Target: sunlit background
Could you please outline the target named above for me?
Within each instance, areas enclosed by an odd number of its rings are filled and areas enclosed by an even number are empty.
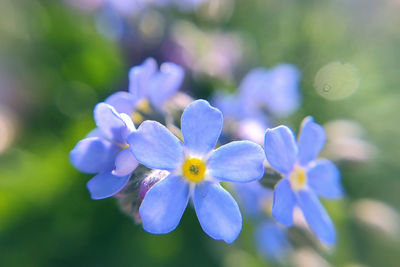
[[[232,0],[186,1],[193,4],[153,4],[142,6],[133,1],[79,0],[2,0],[0,4],[0,266],[269,266],[277,264],[262,258],[253,242],[252,223],[245,220],[241,237],[232,245],[213,240],[202,231],[192,208],[187,209],[178,228],[167,236],[150,235],[120,211],[114,198],[92,201],[85,187],[90,176],[76,171],[69,162],[69,150],[95,126],[92,117],[93,106],[114,91],[127,89],[129,67],[139,64],[148,56],[156,58],[158,62],[171,61],[185,66],[186,74],[182,90],[196,98],[209,98],[214,92],[235,92],[243,76],[254,67],[270,68],[284,61],[297,65],[301,72],[301,107],[291,115],[279,118],[278,124],[287,124],[297,132],[302,118],[310,114],[325,127],[329,140],[322,155],[336,161],[341,170],[346,196],[343,200],[324,202],[335,223],[338,233],[338,242],[335,248],[300,245],[289,256],[294,266],[399,266],[400,258],[400,106],[400,0],[345,0],[327,1],[305,0]]]

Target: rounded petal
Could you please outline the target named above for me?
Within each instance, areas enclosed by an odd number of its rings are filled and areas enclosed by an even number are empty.
[[[334,225],[328,214],[325,209],[320,202],[318,198],[313,192],[304,190],[300,190],[297,194],[297,202],[301,209],[308,224],[317,237],[323,242],[329,245],[333,245],[336,241],[336,237]]]
[[[218,109],[214,108],[205,100],[196,100],[187,106],[184,111],[181,118],[181,127],[185,145],[189,152],[199,156],[203,156],[212,150],[215,146],[221,133],[223,122],[223,118],[222,114]]]
[[[128,138],[128,142],[135,157],[139,162],[149,168],[167,170],[173,170],[178,168],[183,163],[184,153],[183,146],[179,139],[170,132],[166,127],[155,121],[145,121],[140,126],[137,131],[134,131]]]
[[[176,64],[169,62],[165,62],[160,67],[160,71],[152,79],[149,86],[148,96],[150,100],[154,107],[161,108],[165,101],[175,93],[180,87],[183,81],[184,77],[184,69],[180,66]]]
[[[331,161],[324,159],[315,162],[307,171],[307,183],[310,188],[319,195],[326,198],[339,198],[343,196],[343,190],[340,181],[340,173],[337,167]]]
[[[120,144],[124,144],[125,142],[124,135],[126,135],[127,127],[125,123],[120,116],[112,106],[108,104],[102,102],[102,103],[97,104],[94,110],[94,117],[96,124],[109,139],[116,142]]]
[[[290,244],[289,243],[288,238],[283,228],[279,226],[276,222],[269,221],[269,222],[264,223],[257,228],[255,232],[255,236],[257,245],[262,255],[270,259],[279,260],[284,258],[290,248]]]
[[[264,152],[261,146],[249,141],[236,141],[222,146],[213,152],[208,161],[207,164],[209,175],[221,181],[244,182],[249,182],[262,178],[264,174],[264,165],[263,165],[265,158]]]
[[[197,216],[203,230],[211,237],[216,240],[223,240],[228,243],[234,242],[240,233],[242,228],[242,217],[238,205],[231,195],[221,186],[217,183],[211,182],[203,182],[195,187],[194,192],[193,200]]]
[[[297,154],[297,146],[295,141],[295,137],[292,131],[288,127],[284,126],[278,126],[278,127],[266,130],[264,144],[266,157],[271,166],[281,173],[285,174],[289,173],[292,169],[295,163]]]
[[[284,178],[277,184],[274,193],[274,199],[272,209],[272,214],[276,220],[284,225],[289,226],[293,225],[293,210],[296,203],[296,199],[294,194],[291,188],[290,183],[288,179]]]
[[[131,117],[128,115],[124,113],[120,113],[122,114],[119,114],[121,119],[122,119],[125,124],[126,128],[126,129],[123,133],[123,137],[126,142],[127,138],[130,134],[131,133],[136,130],[134,123]]]
[[[148,232],[154,234],[165,234],[174,230],[178,225],[188,202],[189,196],[189,184],[185,182],[183,178],[179,176],[174,176],[170,175],[152,186],[150,190],[147,192],[141,205],[139,211],[143,224],[143,228]]]
[[[311,161],[315,159],[318,155],[322,149],[325,143],[326,139],[325,131],[322,126],[314,122],[313,118],[309,116],[304,119],[301,125],[301,129],[298,142],[298,161],[300,165],[305,166]]]
[[[265,105],[269,112],[276,116],[287,116],[297,110],[300,104],[300,94],[299,89],[300,75],[300,71],[296,66],[291,64],[284,63],[278,65],[272,69],[269,70],[269,77],[268,82],[263,91],[261,96],[263,99]]]
[[[129,73],[129,91],[135,98],[139,100],[147,95],[147,90],[150,81],[157,70],[157,65],[156,61],[152,58],[147,58],[142,64],[138,66],[132,67]]]
[[[74,148],[70,153],[70,160],[73,166],[77,169],[83,172],[88,173],[97,173],[112,170],[114,167],[114,162],[117,155],[121,149],[117,146],[106,140],[96,137],[89,137],[91,138],[86,138],[78,142]]]
[[[117,155],[115,162],[115,168],[112,172],[112,174],[118,176],[122,176],[129,175],[135,170],[139,163],[138,163],[133,154],[129,148],[126,148]]]
[[[228,117],[233,119],[242,117],[241,109],[241,105],[239,105],[240,98],[235,94],[230,94],[219,92],[218,92],[213,95],[213,99],[212,103],[222,112],[225,119]]]
[[[134,112],[137,101],[133,95],[127,92],[123,91],[119,91],[111,95],[107,98],[106,97],[105,103],[106,103],[114,107],[115,110],[119,113],[124,113],[129,115],[133,113]]]
[[[102,199],[110,197],[116,194],[123,189],[129,180],[130,175],[124,176],[116,176],[111,174],[111,172],[105,172],[97,175],[87,182],[87,187],[90,193],[92,199],[96,200],[98,199]]]

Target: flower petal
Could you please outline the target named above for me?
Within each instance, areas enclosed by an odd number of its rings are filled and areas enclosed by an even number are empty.
[[[272,69],[269,70],[269,76],[267,84],[264,89],[260,97],[262,97],[265,105],[269,112],[276,116],[287,116],[294,112],[299,107],[300,103],[299,83],[300,79],[300,71],[296,66],[291,64],[284,63],[278,65]]]
[[[272,200],[273,195],[273,191],[262,186],[257,180],[253,182],[245,183],[232,183],[232,186],[239,203],[244,213],[249,216],[256,217],[260,215],[264,215],[263,209],[266,203]]]
[[[140,100],[147,95],[147,89],[152,76],[156,73],[157,69],[157,65],[156,61],[152,58],[147,58],[142,64],[138,66],[132,67],[129,73],[129,91],[136,99]]]
[[[296,199],[294,194],[291,188],[290,183],[288,179],[285,178],[277,183],[274,193],[274,199],[272,209],[272,214],[276,220],[284,225],[289,226],[293,225],[293,210],[296,203]]]
[[[304,119],[301,125],[301,130],[299,136],[298,145],[299,149],[298,154],[298,161],[300,165],[305,166],[311,161],[315,159],[318,155],[322,149],[325,143],[326,139],[325,131],[322,126],[314,122],[313,118],[309,116]]]
[[[270,259],[279,260],[284,258],[290,248],[290,244],[289,243],[288,238],[283,228],[279,226],[276,222],[269,221],[261,225],[256,229],[255,234],[256,242],[260,251],[262,255]]]
[[[117,155],[115,162],[115,168],[112,172],[113,175],[119,176],[123,176],[131,174],[136,168],[139,164],[135,158],[132,152],[129,148],[126,148]]]
[[[148,92],[148,96],[153,106],[157,108],[161,109],[164,102],[176,92],[180,87],[183,81],[184,77],[184,69],[180,66],[176,64],[169,62],[165,62],[160,67],[160,71],[152,79],[149,86]]]
[[[152,186],[150,190],[147,192],[141,205],[139,211],[143,224],[143,228],[148,232],[154,234],[165,234],[174,230],[177,226],[187,205],[189,197],[189,184],[185,182],[183,178],[179,176],[174,176],[170,175]]]
[[[197,216],[203,230],[211,237],[216,240],[223,240],[228,243],[234,242],[240,233],[242,228],[242,217],[238,205],[231,195],[221,186],[217,183],[211,182],[203,182],[195,187],[193,200]]]
[[[112,106],[102,102],[97,104],[94,110],[94,117],[96,124],[103,132],[109,139],[120,144],[124,144],[125,142],[124,135],[126,134],[127,128],[124,122],[116,111]]]
[[[215,146],[221,133],[223,122],[223,118],[222,114],[218,109],[214,108],[205,100],[196,100],[187,106],[184,111],[181,118],[181,127],[185,145],[189,152],[199,156],[203,156],[212,150]]]
[[[106,97],[105,103],[106,103],[114,107],[115,110],[119,113],[124,113],[130,115],[134,112],[137,101],[133,95],[127,92],[123,91],[119,91],[111,95],[107,98]]]
[[[137,131],[134,131],[128,138],[128,142],[132,151],[136,159],[145,166],[152,169],[173,170],[178,168],[183,163],[184,153],[183,146],[179,139],[172,134],[166,127],[155,121],[145,121],[140,126]]]
[[[317,237],[326,244],[332,245],[336,242],[336,237],[334,225],[325,209],[320,202],[317,196],[313,192],[304,190],[300,190],[297,194],[297,200],[300,207],[308,224]]]
[[[90,193],[92,199],[102,199],[113,196],[123,189],[123,188],[127,183],[129,181],[130,175],[124,176],[116,176],[111,174],[111,172],[105,172],[97,175],[87,182],[87,187]]]
[[[264,150],[258,145],[249,141],[236,141],[222,146],[213,152],[208,161],[207,164],[209,175],[221,181],[244,182],[248,182],[262,178],[264,174],[264,167],[263,163],[265,159]]]
[[[74,148],[70,153],[70,160],[73,166],[77,169],[83,172],[88,173],[97,173],[112,170],[114,167],[114,162],[117,155],[121,150],[119,147],[106,140],[96,137],[89,137],[91,138],[86,138],[78,142]]]
[[[295,140],[294,134],[288,127],[284,126],[279,126],[272,129],[267,129],[264,142],[265,152],[268,161],[274,169],[284,174],[288,174],[292,169],[296,160],[297,152],[297,146]]]
[[[343,196],[343,190],[340,183],[340,173],[337,167],[330,160],[322,159],[315,162],[307,171],[307,182],[310,188],[311,188],[319,195],[326,198],[339,198]]]

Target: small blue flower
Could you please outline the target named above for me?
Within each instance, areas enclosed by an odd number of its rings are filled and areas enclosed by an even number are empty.
[[[144,121],[139,128],[128,137],[129,144],[137,160],[148,168],[165,170],[170,172],[169,176],[156,183],[146,194],[139,210],[144,230],[154,234],[163,234],[171,232],[177,227],[191,196],[202,228],[208,235],[217,240],[223,240],[228,243],[232,243],[240,233],[242,226],[242,217],[237,204],[231,195],[220,185],[218,181],[247,182],[259,179],[263,176],[264,170],[263,164],[265,157],[262,148],[258,145],[249,141],[233,142],[213,150],[221,133],[223,121],[222,113],[218,109],[211,107],[206,100],[196,100],[186,107],[181,118],[181,126],[184,144],[165,127],[156,121]]]
[[[146,105],[150,101],[151,106],[161,110],[165,101],[170,97],[178,90],[182,83],[184,78],[184,69],[180,66],[170,62],[162,63],[158,72],[157,67],[157,62],[152,58],[148,58],[139,66],[132,67],[129,73],[129,92],[121,91],[115,93],[109,96],[105,101],[106,103],[111,105],[115,108],[117,112],[132,115],[138,107]]]
[[[249,114],[257,114],[263,109],[273,115],[278,117],[287,116],[297,110],[300,104],[300,94],[299,90],[300,72],[296,66],[291,64],[283,63],[271,69],[260,68],[256,68],[250,71],[243,79],[239,87],[239,96],[245,109],[245,112]]]
[[[283,224],[289,226],[293,224],[293,210],[296,205],[300,207],[309,226],[320,240],[328,244],[334,244],[336,237],[334,226],[328,214],[318,199],[317,195],[327,198],[340,198],[343,194],[340,182],[340,173],[336,166],[330,161],[325,159],[315,160],[324,145],[326,138],[324,130],[320,125],[314,122],[312,117],[308,117],[303,120],[301,130],[297,144],[293,133],[287,126],[280,126],[266,131],[265,138],[265,151],[267,159],[271,166],[284,175],[283,179],[279,181],[275,188],[272,212],[274,217]]]
[[[245,212],[255,224],[255,228],[254,235],[256,244],[259,251],[266,258],[274,260],[283,260],[291,248],[285,229],[274,220],[271,216],[271,210],[273,195],[273,191],[261,186],[259,182],[255,181],[256,182],[244,183],[237,183],[233,185],[234,192],[236,193],[239,203]]]
[[[138,163],[131,152],[126,141],[127,137],[136,129],[129,115],[117,113],[113,107],[104,103],[98,103],[94,110],[94,117],[97,128],[90,133],[88,137],[78,142],[74,148],[70,153],[70,160],[74,167],[83,172],[92,174],[93,172],[98,174],[87,183],[87,187],[91,195],[92,199],[103,199],[114,195],[120,191],[127,183],[132,173],[136,168]]]

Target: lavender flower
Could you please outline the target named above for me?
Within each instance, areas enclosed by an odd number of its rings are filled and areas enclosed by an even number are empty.
[[[178,90],[182,83],[184,78],[184,71],[182,67],[173,63],[169,62],[161,64],[159,72],[157,69],[157,62],[152,58],[148,58],[140,65],[131,68],[129,75],[129,92],[121,91],[113,94],[107,98],[105,102],[111,105],[120,113],[125,113],[129,115],[134,115],[135,110],[139,108],[145,111],[150,109],[150,105],[155,108],[161,110],[165,101],[170,97]]]
[[[110,105],[103,103],[98,103],[94,110],[94,117],[97,127],[95,130],[90,133],[88,137],[78,142],[74,148],[70,153],[70,160],[74,167],[83,172],[88,173],[98,173],[86,184],[91,195],[92,199],[103,199],[114,195],[120,191],[127,183],[132,173],[136,168],[138,163],[131,152],[126,141],[127,137],[136,129],[130,117],[125,114],[120,114]]]

